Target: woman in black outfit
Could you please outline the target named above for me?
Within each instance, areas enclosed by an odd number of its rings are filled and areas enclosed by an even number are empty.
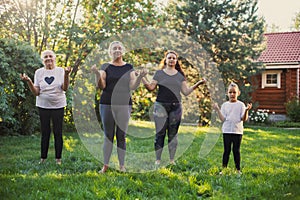
[[[97,70],[96,65],[92,65],[92,70],[96,75],[96,79],[97,85],[102,91],[100,102],[100,113],[104,131],[105,137],[103,146],[104,162],[103,168],[98,173],[105,173],[108,168],[113,146],[114,135],[116,135],[117,143],[117,150],[119,161],[120,171],[125,172],[126,170],[124,165],[126,146],[126,134],[131,112],[132,102],[130,92],[131,90],[135,90],[139,85],[143,76],[147,74],[146,70],[136,71],[134,70],[132,65],[123,61],[123,56],[125,49],[122,43],[118,41],[115,41],[110,44],[109,50],[109,54],[112,60],[108,63],[103,64],[100,70]]]
[[[164,146],[164,140],[167,133],[168,135],[168,144],[170,159],[170,164],[175,164],[174,159],[178,143],[177,138],[178,129],[181,121],[182,111],[181,101],[181,97],[180,93],[182,93],[186,96],[192,93],[194,89],[198,87],[200,84],[204,84],[205,80],[203,79],[199,81],[194,85],[190,87],[187,84],[186,78],[184,73],[178,61],[178,54],[174,51],[167,51],[164,58],[161,62],[162,69],[155,72],[154,76],[152,81],[150,83],[145,77],[142,80],[145,86],[149,91],[153,91],[158,85],[158,91],[156,101],[154,105],[154,118],[156,130],[155,143],[156,159],[155,164],[158,165],[160,164],[162,151]]]

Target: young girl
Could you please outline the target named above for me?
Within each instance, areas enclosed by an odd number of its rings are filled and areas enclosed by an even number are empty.
[[[240,148],[243,132],[243,122],[248,119],[248,112],[252,107],[251,103],[247,104],[247,108],[242,102],[237,99],[240,94],[240,91],[238,85],[234,83],[230,83],[227,94],[229,99],[230,100],[222,104],[221,109],[219,108],[218,104],[215,104],[214,107],[220,119],[223,123],[222,127],[223,137],[224,150],[222,163],[223,167],[227,167],[231,150],[231,146],[233,145],[233,151],[235,166],[238,173],[241,174],[240,167]],[[222,174],[222,172],[219,173]]]

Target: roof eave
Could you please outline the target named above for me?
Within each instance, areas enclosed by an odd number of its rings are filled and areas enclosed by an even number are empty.
[[[287,69],[300,68],[300,62],[288,62],[286,63],[264,63],[265,67],[265,69]]]

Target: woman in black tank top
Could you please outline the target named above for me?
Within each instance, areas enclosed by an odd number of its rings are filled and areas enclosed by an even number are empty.
[[[135,90],[139,85],[143,76],[147,74],[146,70],[136,71],[134,70],[132,65],[123,61],[122,57],[125,51],[125,49],[122,43],[118,41],[115,41],[110,44],[109,50],[109,54],[112,60],[108,63],[103,64],[99,71],[94,64],[92,67],[92,71],[96,74],[96,79],[97,87],[101,89],[102,91],[100,102],[100,113],[104,131],[105,139],[104,138],[103,149],[104,163],[103,167],[98,173],[104,173],[107,171],[112,151],[113,145],[114,135],[116,135],[117,143],[117,152],[119,161],[120,171],[125,172],[126,170],[124,164],[126,148],[126,139],[125,139],[129,121],[131,110],[132,100],[131,102],[130,90]]]

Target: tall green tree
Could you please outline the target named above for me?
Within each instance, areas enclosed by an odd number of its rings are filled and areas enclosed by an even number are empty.
[[[55,51],[57,55],[57,64],[62,67],[71,66],[73,70],[71,74],[71,86],[68,94],[68,106],[66,120],[72,121],[72,109],[71,111],[72,100],[71,95],[73,86],[79,70],[85,63],[90,53],[103,41],[119,33],[135,30],[147,26],[157,27],[162,23],[161,16],[156,12],[158,7],[149,0],[56,0],[1,0],[0,17],[0,38],[8,38],[25,42],[32,46],[39,54],[46,49],[50,49]],[[13,59],[17,59],[13,54],[9,55]],[[20,71],[15,72],[20,74]]]
[[[197,41],[202,44],[209,53],[213,59],[218,64],[218,68],[222,75],[226,84],[231,81],[244,82],[242,83],[249,82],[249,78],[258,72],[259,63],[253,62],[260,54],[263,49],[262,40],[263,42],[264,20],[257,15],[257,1],[249,0],[227,0],[223,1],[215,0],[190,0],[181,5],[180,3],[176,8],[177,14],[175,20],[180,22],[175,27],[191,36]]]
[[[258,57],[263,49],[264,19],[258,16],[257,9],[257,0],[226,0],[222,1],[218,0],[181,0],[179,1],[174,1],[174,6],[169,6],[166,11],[169,15],[169,26],[188,35],[201,44],[210,56],[212,61],[216,64],[218,71],[204,72],[208,74],[220,73],[223,79],[225,86],[233,81],[240,84],[242,92],[242,100],[247,101],[251,100],[249,94],[252,90],[251,78],[254,74],[258,73],[261,67],[260,63],[254,62]],[[210,102],[206,107],[201,109],[200,113],[209,113],[206,109],[210,109]],[[221,96],[225,91],[219,91]],[[215,90],[213,84],[210,89]]]
[[[116,34],[137,29],[141,27],[157,25],[160,17],[156,14],[156,7],[151,0],[67,0],[63,1],[59,0],[15,0],[9,1],[3,0],[3,7],[0,18],[1,20],[0,35],[4,38],[13,38],[27,42],[36,48],[39,53],[46,48],[54,50],[58,55],[60,67],[72,66],[71,82],[73,82],[79,67],[84,61],[88,54],[102,41]]]

